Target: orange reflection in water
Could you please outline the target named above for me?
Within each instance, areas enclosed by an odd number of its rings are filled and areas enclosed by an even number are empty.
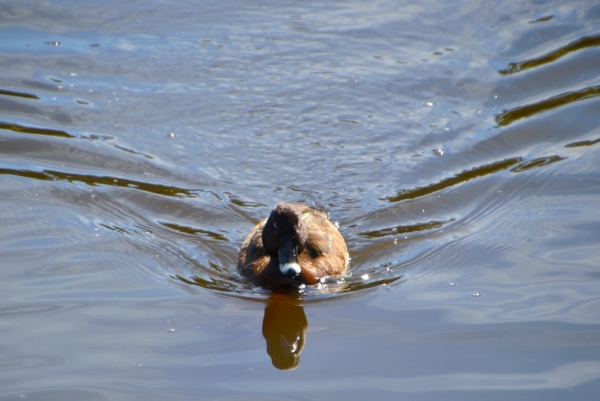
[[[271,358],[273,366],[281,370],[293,370],[298,366],[300,361],[299,357],[305,345],[308,322],[304,310],[301,298],[299,294],[274,294],[270,295],[265,308],[262,331],[267,344],[267,352]]]

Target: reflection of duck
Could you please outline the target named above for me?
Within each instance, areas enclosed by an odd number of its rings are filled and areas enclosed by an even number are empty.
[[[348,252],[343,238],[337,229],[327,218],[325,214],[305,206],[280,201],[274,208],[269,217],[260,222],[250,233],[244,241],[240,251],[237,268],[240,273],[249,278],[257,285],[275,288],[305,284],[311,285],[316,284],[321,277],[341,275],[346,271],[348,263]]]
[[[296,368],[299,364],[299,357],[304,347],[308,323],[300,298],[299,294],[271,294],[267,305],[265,309],[262,329],[263,335],[267,343],[267,352],[271,358],[273,366],[281,370],[291,370]]]

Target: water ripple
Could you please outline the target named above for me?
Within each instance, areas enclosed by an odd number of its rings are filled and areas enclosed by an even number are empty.
[[[556,60],[570,53],[583,49],[598,46],[600,45],[600,34],[596,35],[586,36],[580,38],[566,45],[544,55],[539,57],[519,62],[511,62],[506,69],[498,71],[501,75],[507,75],[517,73],[532,68],[538,67]],[[547,19],[539,19],[536,21],[547,21]]]

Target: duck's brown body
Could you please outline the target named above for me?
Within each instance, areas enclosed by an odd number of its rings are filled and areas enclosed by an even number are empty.
[[[311,285],[317,284],[320,278],[341,275],[347,270],[348,262],[348,252],[343,238],[337,229],[327,218],[325,214],[305,206],[281,202],[273,210],[270,216],[255,226],[243,243],[240,251],[237,268],[240,273],[252,280],[254,284],[270,288],[277,288],[304,284]],[[283,274],[278,251],[281,236],[293,237],[294,243],[298,244],[296,261],[299,266],[299,271],[290,272],[284,269]]]

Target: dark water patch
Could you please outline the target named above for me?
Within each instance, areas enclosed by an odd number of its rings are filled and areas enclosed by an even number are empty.
[[[390,285],[401,284],[407,280],[401,275],[396,275],[395,277],[381,278],[376,276],[351,280],[348,279],[344,280],[343,284],[338,284],[338,286],[335,290],[341,294],[350,294],[365,295],[364,292],[368,290],[377,289]],[[389,276],[392,274],[386,274]],[[333,297],[336,294],[332,294]]]
[[[133,155],[139,155],[151,160],[153,159],[153,157],[147,154],[145,154],[141,152],[136,151],[132,149],[121,146],[114,143],[109,144],[119,150],[129,153]],[[102,137],[102,139],[114,139],[111,137]],[[91,139],[95,139],[91,136],[90,137]]]
[[[554,61],[568,54],[579,50],[597,46],[600,46],[600,34],[596,35],[586,36],[578,39],[565,46],[559,48],[540,57],[519,62],[511,62],[506,69],[498,71],[501,75],[506,75],[520,72],[528,69],[537,67]]]
[[[422,223],[410,225],[393,227],[377,230],[363,232],[359,232],[357,235],[367,238],[379,238],[391,236],[395,236],[401,234],[429,231],[441,228],[445,225],[455,221],[455,219],[454,218],[444,221],[431,221],[426,223]]]
[[[380,199],[389,202],[399,202],[404,200],[420,198],[466,182],[478,178],[493,174],[507,169],[524,160],[519,157],[515,157],[488,164],[464,171],[452,177],[443,180],[439,182],[422,187],[409,190],[400,191],[396,196]]]
[[[565,147],[570,148],[586,146],[590,146],[600,143],[600,138],[593,140],[579,141],[570,143],[566,145],[565,146]]]
[[[173,279],[178,280],[186,284],[217,292],[217,293],[238,295],[247,296],[243,298],[253,298],[248,296],[251,292],[243,290],[243,287],[228,278],[222,279],[215,277],[207,278],[196,276],[189,278],[176,275],[177,276],[172,276]]]
[[[268,205],[261,203],[244,200],[241,199],[236,195],[229,192],[225,192],[223,193],[228,196],[229,202],[237,206],[245,208],[256,208],[267,207]],[[222,199],[220,198],[215,194],[220,201]]]
[[[549,16],[540,17],[534,20],[528,22],[533,23],[546,22],[551,20],[555,17],[552,15],[547,15]]]
[[[28,93],[20,92],[16,91],[12,91],[0,89],[0,95],[10,96],[21,97],[21,98],[34,99],[39,100],[40,98],[36,95]]]
[[[65,131],[44,128],[40,128],[25,126],[13,123],[9,123],[0,121],[0,129],[14,131],[14,132],[30,134],[50,136],[64,138],[76,138],[75,136],[70,134]]]
[[[114,225],[110,225],[102,223],[100,226],[111,231],[115,231],[121,234],[131,235],[133,233],[131,233],[125,229],[125,228]]]
[[[531,169],[545,166],[565,159],[567,158],[556,155],[553,156],[537,158],[533,160],[526,161],[514,167],[509,171],[516,173],[526,171]]]
[[[206,230],[184,226],[173,223],[160,222],[161,225],[168,228],[185,234],[192,235],[203,235],[215,240],[228,242],[229,240],[224,235],[213,232]]]
[[[23,170],[4,168],[0,168],[0,175],[11,175],[45,181],[55,181],[80,182],[90,186],[107,186],[138,189],[138,190],[164,196],[183,198],[189,198],[198,197],[197,191],[177,187],[132,180],[108,176],[100,176],[81,174],[69,173],[53,170],[34,171],[30,170]]]
[[[600,86],[595,86],[576,91],[572,91],[549,98],[536,103],[520,106],[509,110],[505,110],[501,113],[495,116],[495,121],[500,126],[506,126],[524,118],[528,118],[540,113],[564,106],[576,102],[595,97],[600,95]]]

